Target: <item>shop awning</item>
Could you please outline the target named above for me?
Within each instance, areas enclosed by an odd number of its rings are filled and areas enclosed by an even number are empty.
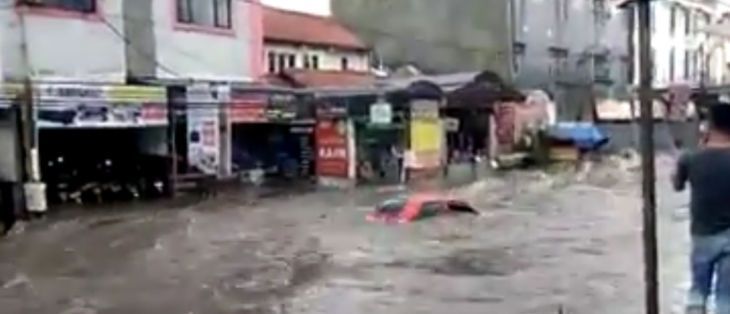
[[[609,139],[601,130],[592,123],[586,122],[561,122],[552,127],[548,131],[549,138],[560,141],[573,143],[577,147],[581,149],[591,150],[595,150],[608,143]]]

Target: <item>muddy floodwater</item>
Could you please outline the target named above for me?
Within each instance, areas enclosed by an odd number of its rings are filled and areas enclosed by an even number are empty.
[[[453,188],[448,191],[469,202],[483,213],[478,218],[470,215],[442,217],[398,226],[366,222],[365,215],[380,201],[399,192],[390,190],[323,191],[264,199],[253,204],[243,197],[246,193],[228,192],[210,200],[183,205],[166,202],[57,215],[24,225],[24,229],[0,241],[0,313],[262,313],[353,313],[559,313],[640,313],[643,305],[639,179],[635,169],[614,161],[607,161],[582,172],[521,171],[491,175],[478,182]],[[687,216],[687,195],[671,193],[666,177],[672,161],[667,158],[658,160],[663,299],[666,313],[680,313],[686,286]]]

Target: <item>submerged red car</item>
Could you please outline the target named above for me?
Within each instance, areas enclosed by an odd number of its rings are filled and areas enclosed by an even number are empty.
[[[436,216],[443,214],[462,213],[468,213],[478,215],[478,211],[471,207],[467,202],[443,195],[423,193],[402,197],[387,200],[377,206],[374,212],[367,216],[368,221],[392,223],[405,223]]]

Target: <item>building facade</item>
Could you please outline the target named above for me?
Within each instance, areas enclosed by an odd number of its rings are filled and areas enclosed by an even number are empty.
[[[552,93],[556,101],[561,119],[571,120],[585,118],[592,113],[591,109],[595,98],[622,98],[628,96],[628,87],[630,83],[630,46],[628,41],[630,22],[629,13],[619,9],[613,1],[603,0],[588,1],[578,0],[512,0],[512,26],[514,42],[514,50],[512,66],[517,84],[522,87],[543,89]]]
[[[491,70],[506,78],[510,77],[510,58],[512,47],[509,18],[509,1],[457,0],[448,1],[436,0],[404,0],[382,1],[360,0],[333,0],[331,3],[333,15],[345,25],[351,28],[371,46],[378,57],[376,64],[381,63],[392,68],[398,68],[405,65],[413,65],[427,73],[449,73],[471,71]]]
[[[3,0],[0,4],[0,38],[0,51],[3,66],[2,71],[7,80],[22,80],[27,74],[39,80],[70,81],[82,80],[99,82],[120,83],[125,81],[127,65],[125,55],[125,43],[110,30],[124,28],[122,0],[102,1],[49,1],[47,6],[44,1],[25,1]]]
[[[0,68],[5,86],[0,86],[1,108],[16,110],[23,101],[22,84],[27,78],[32,82],[35,108],[33,125],[22,128],[32,128],[31,137],[21,137],[12,114],[0,114],[5,121],[0,121],[0,145],[3,151],[17,151],[23,141],[32,142],[31,151],[23,151],[13,163],[1,160],[0,181],[41,180],[48,185],[48,196],[55,201],[69,201],[68,194],[86,194],[60,190],[60,186],[83,186],[80,182],[59,184],[70,170],[87,173],[87,177],[76,177],[76,181],[99,182],[92,171],[75,168],[106,166],[107,175],[118,182],[137,171],[137,177],[150,178],[144,185],[150,188],[176,172],[197,171],[211,176],[230,173],[230,143],[231,131],[228,107],[232,87],[253,83],[263,72],[263,11],[258,0],[0,0]],[[8,169],[23,169],[28,160],[34,165],[21,176],[10,177]],[[181,166],[174,172],[169,160],[180,161]],[[130,190],[129,196],[137,197],[144,192]]]
[[[651,27],[652,37],[653,83],[655,87],[661,88],[670,86],[674,84],[686,84],[692,86],[725,84],[730,82],[730,74],[728,67],[730,60],[727,55],[730,50],[727,39],[707,31],[708,27],[730,20],[730,5],[726,2],[717,0],[711,1],[683,0],[652,1]],[[638,45],[638,29],[633,29],[632,38],[634,45]],[[633,62],[638,69],[638,55]],[[638,77],[635,77],[633,82],[638,84]]]
[[[124,0],[125,24],[125,33],[133,44],[127,46],[127,54],[131,76],[140,78],[179,79],[192,79],[198,81],[227,82],[252,82],[260,72],[261,24],[261,6],[255,1],[229,0],[167,0],[159,1],[137,0]],[[153,21],[151,25],[142,21]]]
[[[284,76],[301,84],[308,87],[321,87],[329,85],[356,85],[358,77],[367,80],[371,69],[369,48],[358,36],[332,18],[272,8],[264,6],[264,24],[265,66],[268,77]]]
[[[65,1],[27,0],[1,0],[0,5],[0,44],[4,76],[9,80],[19,80],[28,75],[35,80],[61,82],[65,81],[86,82],[125,83],[129,80],[186,80],[224,82],[252,82],[260,73],[260,58],[262,22],[260,5],[257,1],[229,0],[165,0],[157,1],[135,0],[87,0]]]

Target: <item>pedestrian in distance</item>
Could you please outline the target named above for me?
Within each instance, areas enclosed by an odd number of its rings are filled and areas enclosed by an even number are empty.
[[[690,259],[692,280],[688,299],[687,314],[708,314],[710,296],[714,294],[715,300],[716,314],[730,314],[730,203],[728,202],[730,194],[730,104],[718,103],[710,107],[709,125],[698,148],[692,152],[685,152],[679,157],[673,179],[674,188],[678,191],[684,191],[688,182],[691,189],[690,213],[692,246]]]

